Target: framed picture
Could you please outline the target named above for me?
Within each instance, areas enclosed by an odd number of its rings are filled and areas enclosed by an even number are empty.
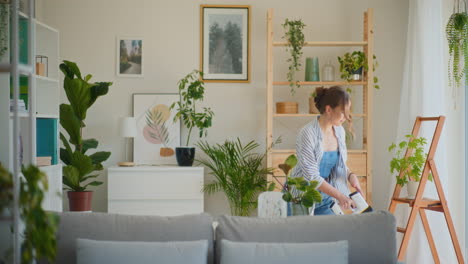
[[[200,42],[201,53],[200,60],[200,69],[204,73],[203,80],[206,82],[241,82],[246,83],[250,82],[250,6],[246,5],[200,5],[200,28],[201,26]]]
[[[137,125],[137,135],[134,139],[134,159],[135,163],[140,165],[144,164],[149,165],[173,165],[177,164],[175,156],[175,147],[180,146],[180,120],[174,123],[173,120],[176,110],[170,110],[169,107],[174,102],[179,101],[179,93],[169,94],[133,94],[133,116],[135,117]]]
[[[124,77],[143,77],[143,38],[135,37],[117,37],[117,76]]]

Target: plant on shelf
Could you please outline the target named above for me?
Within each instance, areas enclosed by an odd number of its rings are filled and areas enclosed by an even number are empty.
[[[44,211],[42,204],[44,197],[44,192],[48,190],[47,176],[36,167],[32,165],[22,168],[22,173],[23,177],[20,177],[19,200],[19,208],[20,218],[24,225],[24,229],[21,234],[23,238],[21,244],[21,263],[35,263],[34,261],[40,259],[45,259],[53,263],[56,255],[56,232],[58,227],[59,215]],[[0,216],[8,214],[13,204],[13,177],[0,163]],[[3,261],[7,263],[11,262],[12,253],[11,249],[6,252]],[[0,263],[3,263],[1,257]],[[11,231],[14,231],[12,226]]]
[[[417,184],[420,180],[422,171],[424,167],[427,154],[424,151],[424,146],[428,143],[424,137],[415,137],[411,134],[404,136],[408,139],[397,144],[393,143],[389,146],[388,151],[393,153],[395,155],[390,162],[390,173],[397,173],[396,177],[397,183],[402,186],[408,183],[412,184],[415,182],[416,189],[418,184]],[[411,155],[405,156],[407,148]],[[429,180],[432,181],[432,174],[429,174]],[[402,177],[400,177],[400,173],[402,173]]]
[[[450,83],[454,83],[456,87],[460,87],[464,74],[466,83],[468,84],[468,67],[468,20],[467,5],[466,1],[459,0],[455,0],[453,13],[450,17],[446,27],[446,31],[449,49],[450,58],[448,71]],[[464,61],[464,68],[459,66]],[[464,8],[460,7],[464,4]]]
[[[302,49],[305,43],[305,39],[304,35],[302,31],[306,25],[300,20],[292,20],[286,19],[282,25],[285,31],[283,38],[288,41],[287,45],[287,49],[290,53],[291,57],[286,61],[290,63],[288,68],[287,79],[289,83],[291,90],[291,94],[294,95],[295,93],[295,89],[300,87],[298,81],[295,81],[295,73],[300,70],[301,63],[300,61],[303,54]]]
[[[215,181],[204,185],[203,191],[210,194],[220,191],[224,192],[229,202],[232,215],[247,216],[250,214],[251,210],[257,207],[257,198],[259,194],[264,191],[272,191],[275,186],[273,183],[267,185],[266,175],[271,173],[273,168],[263,168],[263,163],[266,153],[260,154],[253,152],[260,145],[254,141],[251,141],[245,145],[242,144],[239,138],[235,141],[231,141],[227,140],[222,144],[211,145],[207,142],[201,141],[197,145],[209,158],[196,161],[206,166],[211,170],[211,174],[215,176]]]
[[[290,177],[292,170],[297,164],[297,156],[293,154],[288,156],[284,163],[279,165],[279,168],[283,171],[286,176],[287,180],[286,184],[282,185],[280,181],[275,177],[274,177],[282,187],[283,191],[283,200],[291,204],[292,215],[308,215],[309,208],[313,207],[316,203],[320,203],[322,199],[320,192],[316,190],[318,183],[317,181],[308,181],[301,177],[294,178]]]
[[[319,114],[319,109],[317,109],[315,102],[316,93],[315,91],[311,93],[309,97],[309,113],[312,114]]]
[[[367,58],[364,52],[360,51],[354,51],[351,53],[347,52],[342,57],[338,57],[338,62],[339,60],[340,66],[341,78],[347,81],[352,81],[361,80],[364,72],[368,72],[368,63]],[[374,76],[373,81],[374,79],[374,88],[380,89],[380,86],[376,83],[378,83],[378,77]],[[374,61],[373,66],[373,72],[378,67],[378,63],[374,54],[373,57]]]
[[[192,166],[195,154],[195,148],[189,146],[192,129],[196,127],[199,129],[199,137],[207,136],[207,129],[212,126],[212,120],[214,113],[210,108],[204,107],[202,112],[197,112],[196,103],[204,100],[204,82],[202,81],[203,73],[197,70],[194,70],[183,78],[178,83],[178,88],[180,97],[180,101],[173,103],[170,107],[171,110],[177,107],[174,122],[180,119],[188,129],[186,144],[186,147],[176,147],[176,156],[179,166]]]
[[[59,66],[64,75],[64,89],[67,97],[70,104],[60,104],[60,123],[63,128],[69,135],[68,141],[64,134],[60,133],[60,138],[64,147],[60,149],[60,156],[61,160],[65,165],[63,168],[63,182],[68,193],[71,211],[91,211],[91,206],[92,192],[86,190],[91,186],[99,186],[103,182],[95,180],[100,174],[92,174],[94,172],[103,170],[102,162],[106,161],[112,153],[104,151],[98,151],[90,155],[86,153],[91,149],[96,149],[98,146],[98,142],[95,138],[87,139],[83,139],[83,128],[86,127],[85,122],[87,111],[95,102],[99,96],[107,95],[111,82],[102,82],[90,83],[91,75],[89,74],[83,78],[77,64],[66,60]],[[70,146],[73,145],[74,149]]]

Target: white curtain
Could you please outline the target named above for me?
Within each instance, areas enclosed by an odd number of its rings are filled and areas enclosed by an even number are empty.
[[[443,58],[443,43],[445,36],[443,32],[442,5],[441,0],[409,0],[409,15],[403,80],[401,94],[398,130],[395,142],[399,142],[404,139],[404,135],[411,133],[416,116],[435,116],[444,115],[445,110],[444,99],[449,90],[445,82],[447,71],[444,67]],[[442,214],[437,212],[426,211],[441,263],[457,263],[446,224]],[[433,263],[433,259],[422,224],[418,215],[407,251],[405,263],[411,264],[416,263],[426,264]],[[435,161],[446,194],[447,171],[446,162],[445,134],[444,129],[436,152]],[[404,205],[398,205],[395,213],[398,227],[405,227],[409,216],[410,208]],[[430,126],[424,122],[419,135],[426,138],[430,145],[435,126],[435,122]],[[429,181],[424,197],[438,199],[434,184]],[[398,249],[401,242],[402,236],[399,232],[398,237]],[[402,188],[401,196],[406,196],[406,188]],[[396,181],[393,177],[393,187]]]

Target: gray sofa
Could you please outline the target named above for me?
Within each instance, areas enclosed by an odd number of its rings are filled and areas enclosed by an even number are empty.
[[[208,249],[207,264],[219,263],[223,254],[219,242],[223,240],[242,242],[293,243],[318,242],[328,242],[344,240],[348,240],[348,263],[377,263],[381,264],[392,263],[397,263],[396,244],[396,231],[395,218],[389,213],[383,211],[359,215],[333,216],[301,216],[276,219],[245,217],[222,216],[217,219],[218,224],[214,233],[213,228],[213,218],[207,214],[178,216],[172,217],[121,215],[100,213],[74,213],[68,212],[60,214],[61,218],[58,234],[57,263],[76,263],[76,247],[78,238],[111,241],[187,241],[208,240]]]

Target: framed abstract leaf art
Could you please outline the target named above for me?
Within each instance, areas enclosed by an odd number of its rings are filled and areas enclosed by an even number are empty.
[[[137,165],[173,165],[177,164],[175,156],[175,147],[180,146],[180,121],[173,122],[175,111],[168,109],[173,102],[179,101],[179,95],[170,93],[160,94],[153,93],[151,94],[133,94],[133,116],[135,117],[137,126],[137,135],[134,139],[134,160]]]

